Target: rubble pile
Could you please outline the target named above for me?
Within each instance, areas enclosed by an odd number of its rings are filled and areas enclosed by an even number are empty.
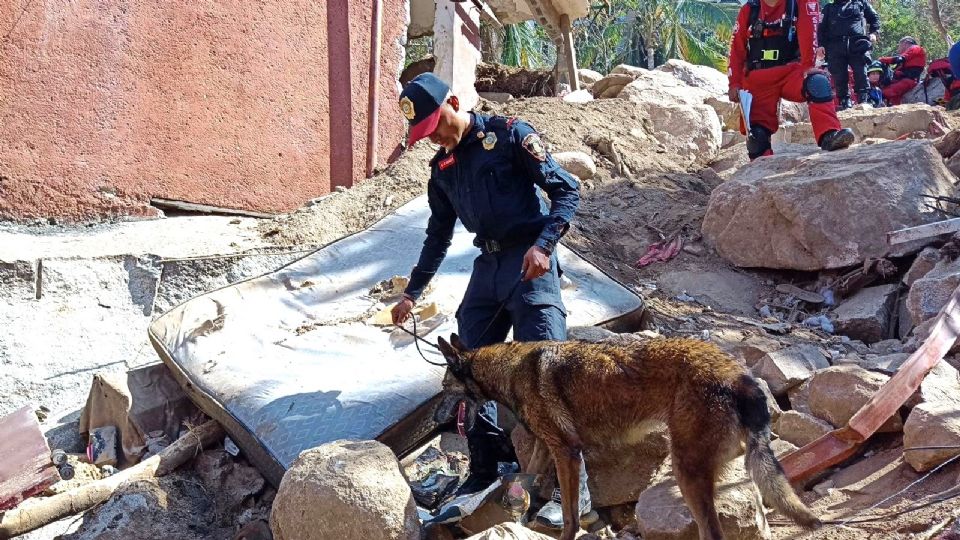
[[[956,499],[942,499],[959,482],[960,410],[960,348],[952,348],[951,299],[960,284],[960,226],[945,220],[957,214],[960,140],[957,117],[923,105],[843,112],[840,120],[855,130],[860,144],[842,152],[820,153],[811,141],[803,109],[785,103],[775,155],[746,163],[737,107],[726,98],[726,77],[716,70],[672,60],[654,71],[622,65],[605,75],[581,70],[588,97],[485,100],[477,107],[487,113],[522,117],[540,130],[548,150],[581,181],[582,202],[573,228],[564,241],[596,266],[644,296],[648,306],[641,332],[570,335],[574,339],[626,342],[677,336],[712,342],[747,366],[767,395],[776,454],[784,460],[864,419],[880,397],[895,392],[902,400],[848,456],[795,483],[804,501],[827,520],[866,517],[839,528],[803,532],[766,508],[737,458],[718,485],[718,506],[727,538],[858,538],[918,534],[953,525]],[[464,498],[455,492],[467,476],[469,453],[458,437],[429,441],[401,461],[388,446],[376,441],[334,441],[301,453],[274,487],[218,425],[199,412],[179,379],[162,364],[126,373],[89,374],[94,383],[82,415],[67,425],[83,440],[80,447],[59,444],[35,451],[49,466],[62,479],[31,499],[42,502],[92,486],[110,486],[62,539],[138,537],[284,539],[332,538],[539,539],[557,535],[534,524],[532,516],[554,489],[552,465],[531,471],[535,439],[522,424],[511,429],[519,467],[503,463],[502,476],[478,495]],[[628,443],[584,449],[594,509],[584,520],[584,539],[697,538],[696,526],[670,471],[669,438],[663,425],[639,427]],[[366,183],[310,202],[298,211],[258,224],[258,241],[288,252],[322,245],[364,228],[424,191],[432,149],[422,142]],[[173,259],[156,262],[155,289],[172,288],[141,302],[147,315],[265,268],[246,263],[223,267]],[[41,270],[9,262],[0,277],[19,286]],[[187,446],[192,451],[170,471],[157,464]],[[270,252],[264,266],[286,264],[292,256]],[[216,434],[199,443],[198,426],[216,425]],[[918,357],[936,360],[928,374],[916,367]],[[878,509],[860,513],[896,493]]]

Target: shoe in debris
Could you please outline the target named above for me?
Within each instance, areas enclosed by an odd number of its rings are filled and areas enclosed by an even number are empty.
[[[563,520],[561,498],[561,494],[559,488],[554,490],[551,500],[542,507],[537,514],[535,519],[538,524],[551,529],[563,529]],[[579,491],[578,503],[581,521],[585,523],[589,521],[588,517],[591,517],[592,509],[591,497],[587,485],[587,476],[584,464],[581,462],[578,492]]]

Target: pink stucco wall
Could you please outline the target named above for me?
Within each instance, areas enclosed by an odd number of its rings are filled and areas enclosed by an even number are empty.
[[[363,178],[365,170],[370,37],[371,0],[181,1],[134,0],[0,1],[0,219],[22,220],[48,216],[71,222],[156,214],[148,199],[156,197],[269,212],[289,210],[340,185],[348,185]],[[384,0],[380,96],[380,165],[397,154],[404,127],[396,105],[406,13],[404,1]]]

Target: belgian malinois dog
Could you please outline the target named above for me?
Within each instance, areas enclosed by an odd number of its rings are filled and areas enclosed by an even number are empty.
[[[454,333],[449,343],[441,337],[438,345],[449,366],[444,381],[445,394],[435,414],[438,423],[449,421],[460,402],[468,404],[467,422],[471,421],[476,403],[492,399],[513,411],[521,423],[544,444],[555,462],[564,520],[561,540],[573,540],[579,527],[578,486],[582,449],[622,439],[655,421],[666,422],[670,435],[673,472],[684,499],[698,526],[701,540],[723,540],[723,534],[715,506],[715,480],[725,464],[738,455],[746,444],[745,463],[748,471],[767,503],[803,526],[818,527],[819,521],[794,493],[770,447],[770,417],[764,393],[742,365],[714,345],[697,340],[660,338],[625,344],[572,342],[512,342],[468,350]]]

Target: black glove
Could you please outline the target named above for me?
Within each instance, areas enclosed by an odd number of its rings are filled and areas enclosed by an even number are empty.
[[[894,56],[894,63],[896,64],[900,64],[904,63],[905,59],[903,56],[901,56],[897,55],[899,56]]]

